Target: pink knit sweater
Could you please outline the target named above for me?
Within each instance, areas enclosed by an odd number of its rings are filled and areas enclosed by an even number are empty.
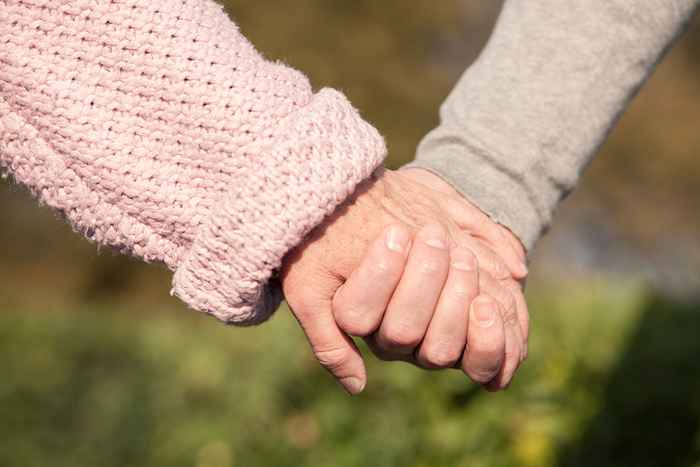
[[[150,261],[162,261],[175,272],[172,292],[194,308],[233,324],[253,324],[265,320],[278,305],[282,294],[272,278],[285,254],[355,189],[382,161],[386,151],[382,139],[373,127],[364,122],[342,94],[327,88],[314,95],[306,78],[296,70],[264,60],[212,0],[0,0],[0,166],[18,182],[28,186],[43,202],[65,214],[75,229],[93,240]]]

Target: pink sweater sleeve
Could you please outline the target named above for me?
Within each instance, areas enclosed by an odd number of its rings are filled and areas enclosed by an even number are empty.
[[[355,189],[383,160],[386,150],[382,139],[339,92],[327,88],[314,95],[307,80],[300,72],[262,58],[215,2],[203,0],[0,0],[0,166],[18,182],[28,186],[43,202],[65,214],[75,229],[93,240],[150,261],[162,261],[175,272],[172,292],[192,307],[232,324],[256,324],[268,318],[282,297],[273,277],[284,255]]]

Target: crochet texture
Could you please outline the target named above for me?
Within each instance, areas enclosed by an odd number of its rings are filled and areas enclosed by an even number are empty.
[[[241,34],[219,5],[209,0],[0,0],[0,166],[47,204],[63,213],[76,230],[93,240],[150,261],[161,261],[174,271],[173,293],[195,308],[232,324],[253,324],[265,320],[281,302],[281,292],[272,278],[284,255],[355,189],[382,161],[386,152],[383,140],[338,91],[325,89],[314,95],[306,77],[291,68],[265,60]]]

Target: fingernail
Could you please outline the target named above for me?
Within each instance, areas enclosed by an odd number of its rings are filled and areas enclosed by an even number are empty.
[[[341,379],[341,383],[346,390],[350,395],[356,395],[362,392],[365,387],[365,383],[357,377],[349,377]]]
[[[446,249],[448,248],[445,230],[440,225],[436,224],[432,224],[423,228],[421,232],[421,237],[425,244],[434,248],[441,249]]]
[[[451,266],[452,267],[458,270],[470,272],[471,271],[475,271],[477,268],[477,261],[473,254],[459,250],[455,250],[452,255],[452,259]]]
[[[487,328],[492,326],[496,320],[496,310],[490,300],[482,299],[478,299],[473,302],[473,313],[476,322],[480,327]]]
[[[386,234],[385,242],[388,249],[399,253],[405,253],[407,249],[407,246],[410,240],[410,237],[406,229],[402,228],[398,226],[390,226]]]

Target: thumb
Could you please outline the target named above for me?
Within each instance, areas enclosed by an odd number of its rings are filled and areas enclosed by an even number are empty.
[[[358,394],[364,389],[367,380],[366,371],[362,357],[354,342],[339,328],[332,311],[332,299],[345,278],[355,267],[361,257],[363,240],[353,233],[360,231],[357,222],[353,220],[356,216],[342,210],[334,213],[285,258],[281,272],[281,281],[285,297],[291,310],[303,329],[317,359],[340,383],[351,394]]]
[[[331,310],[331,300],[322,300],[317,303],[305,303],[298,306],[290,305],[295,316],[299,322],[312,348],[314,354],[323,367],[327,369],[351,395],[360,394],[366,385],[367,379],[366,371],[362,357],[355,343],[338,327]]]

